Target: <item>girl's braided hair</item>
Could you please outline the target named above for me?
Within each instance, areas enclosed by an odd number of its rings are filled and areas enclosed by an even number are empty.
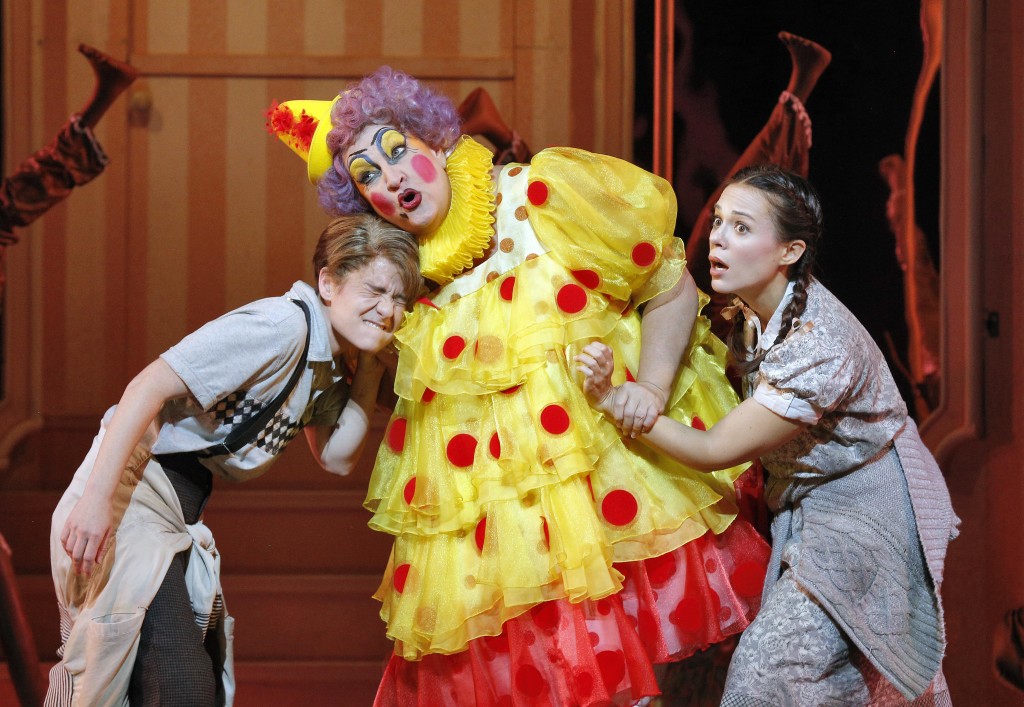
[[[753,358],[745,345],[743,334],[744,317],[737,317],[728,338],[729,347],[737,372],[743,375],[757,369],[769,349],[784,340],[798,323],[806,305],[807,289],[812,277],[815,255],[824,230],[823,215],[819,197],[813,186],[804,178],[775,165],[768,164],[748,167],[737,173],[728,183],[759,189],[770,206],[770,211],[779,239],[784,243],[802,239],[806,245],[804,253],[790,268],[788,277],[794,284],[792,297],[783,312],[780,330],[776,340],[759,355]]]

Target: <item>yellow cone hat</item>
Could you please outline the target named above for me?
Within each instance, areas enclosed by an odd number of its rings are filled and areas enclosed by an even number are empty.
[[[330,100],[291,100],[279,104],[275,101],[265,113],[267,119],[266,128],[306,161],[308,178],[315,185],[326,170],[332,166],[332,158],[327,147],[326,139],[331,127],[330,111],[337,98]]]

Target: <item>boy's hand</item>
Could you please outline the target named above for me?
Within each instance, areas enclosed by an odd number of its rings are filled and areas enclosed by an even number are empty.
[[[375,356],[376,360],[382,365],[385,372],[394,380],[397,368],[399,355],[394,342],[392,342],[379,351]]]
[[[71,560],[75,572],[88,577],[96,566],[102,561],[112,523],[112,507],[109,501],[95,498],[87,491],[72,510],[62,530],[61,543]]]
[[[574,360],[580,364],[576,369],[584,374],[583,391],[592,407],[607,415],[612,415],[616,389],[611,384],[611,376],[614,365],[612,350],[605,344],[598,342],[592,342],[586,346]]]
[[[383,349],[379,352],[359,351],[355,370],[357,375],[370,378],[379,378],[387,368],[387,355],[383,353]]]

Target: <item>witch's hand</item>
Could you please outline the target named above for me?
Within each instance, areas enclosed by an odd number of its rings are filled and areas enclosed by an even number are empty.
[[[582,352],[573,359],[579,364],[576,369],[584,374],[583,390],[586,397],[591,406],[609,416],[613,415],[613,406],[616,388],[611,385],[611,377],[614,366],[613,351],[605,344],[598,342],[592,342],[583,348]]]
[[[635,438],[650,431],[665,408],[667,400],[664,392],[652,384],[628,381],[614,389],[613,411],[612,416],[624,437]]]

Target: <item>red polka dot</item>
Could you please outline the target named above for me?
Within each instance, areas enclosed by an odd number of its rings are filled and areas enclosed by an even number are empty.
[[[444,343],[442,348],[442,352],[445,358],[452,360],[456,358],[462,353],[466,346],[466,341],[460,336],[454,335],[447,338]]]
[[[530,203],[536,206],[544,204],[547,200],[549,191],[547,185],[541,181],[533,181],[528,185],[527,192],[527,196]]]
[[[670,622],[681,630],[688,633],[697,633],[702,627],[703,623],[699,604],[697,600],[691,597],[687,597],[683,599],[669,615]]]
[[[598,273],[592,270],[585,269],[583,270],[576,270],[572,271],[573,276],[586,287],[590,289],[596,289],[600,284],[600,277]]]
[[[496,653],[509,653],[509,644],[507,635],[503,633],[496,636],[490,636],[484,637],[484,641],[489,649]]]
[[[607,598],[596,601],[596,608],[599,614],[603,616],[607,616],[611,613],[612,609],[611,603]]]
[[[511,301],[513,296],[515,285],[516,276],[509,276],[504,278],[500,284],[499,289],[500,296],[507,301]]]
[[[446,451],[447,457],[451,463],[458,467],[463,468],[472,465],[475,454],[477,444],[477,440],[471,435],[463,433],[454,436],[448,443]]]
[[[629,524],[636,517],[638,510],[638,504],[634,495],[624,490],[613,490],[604,497],[601,507],[602,513],[606,520],[613,525],[622,526]]]
[[[392,421],[387,434],[387,438],[388,446],[396,453],[401,453],[404,448],[406,434],[407,422],[405,418],[397,418]]]
[[[393,586],[398,593],[402,593],[408,577],[409,572],[411,568],[411,564],[403,564],[396,568],[393,575]]]
[[[496,459],[500,458],[501,450],[500,439],[496,431],[492,436],[490,440],[489,446],[489,450],[492,457]]]
[[[598,633],[594,632],[589,632],[588,635],[592,647],[598,646],[600,642],[600,637]]]
[[[553,632],[558,626],[560,617],[557,605],[555,601],[548,601],[535,607],[532,611],[532,616],[535,623],[540,629],[549,632]]]
[[[475,541],[479,551],[483,552],[486,532],[486,517],[481,519],[477,525],[475,531]]]
[[[411,504],[415,494],[416,484],[416,477],[414,476],[409,480],[404,488],[403,495],[406,503]]]
[[[516,385],[506,389],[500,391],[502,394],[509,395],[513,394],[521,388],[521,383],[520,385]]]
[[[731,607],[725,606],[720,609],[719,613],[719,617],[720,621],[724,622],[728,621],[731,617],[733,613]]]
[[[435,391],[429,388],[425,388],[423,393],[421,397],[421,402],[425,404],[429,403],[433,400],[436,395]]]
[[[594,680],[593,676],[589,672],[583,671],[579,671],[574,676],[575,689],[578,696],[583,699],[589,698],[593,692]]]
[[[695,415],[691,421],[691,428],[699,430],[706,431],[707,429],[706,425],[700,417]]]
[[[503,695],[498,699],[496,703],[496,707],[514,707],[514,701],[511,695]]]
[[[542,528],[542,532],[544,537],[545,542],[550,548],[550,540],[548,523],[545,517],[541,517]]]
[[[655,620],[653,612],[642,608],[638,613],[638,622],[637,629],[641,639],[646,643],[651,644],[657,644],[659,633],[659,629],[657,621]]]
[[[534,632],[529,630],[524,630],[522,634],[523,643],[528,646],[533,646],[536,642],[536,638]]]
[[[738,565],[730,578],[732,586],[740,595],[748,597],[760,595],[763,588],[766,571],[766,567],[757,561],[748,561]]]
[[[547,690],[547,682],[536,667],[528,664],[524,664],[517,671],[515,679],[515,685],[517,690],[532,698],[538,697]]]
[[[585,290],[578,285],[572,283],[562,286],[559,290],[556,297],[556,302],[559,308],[564,312],[570,314],[574,314],[579,312],[586,306],[587,300],[587,296]]]
[[[627,368],[625,370],[625,376],[627,381],[631,382],[635,382],[635,378],[631,371]]]
[[[708,574],[713,573],[717,571],[718,567],[717,561],[709,557],[705,562],[705,569]]]
[[[568,413],[561,405],[555,404],[550,404],[543,409],[540,415],[540,421],[543,428],[549,433],[554,435],[558,435],[567,431],[570,425],[570,419]]]
[[[602,651],[596,655],[596,657],[602,678],[609,693],[613,693],[617,691],[617,687],[624,677],[626,668],[624,659],[620,651]]]
[[[631,258],[636,265],[640,267],[646,267],[652,264],[656,258],[657,252],[655,246],[648,242],[641,242],[634,247],[631,254]]]
[[[645,560],[644,565],[649,581],[653,587],[661,587],[666,585],[676,573],[677,569],[677,562],[674,554],[670,552],[662,555]]]

